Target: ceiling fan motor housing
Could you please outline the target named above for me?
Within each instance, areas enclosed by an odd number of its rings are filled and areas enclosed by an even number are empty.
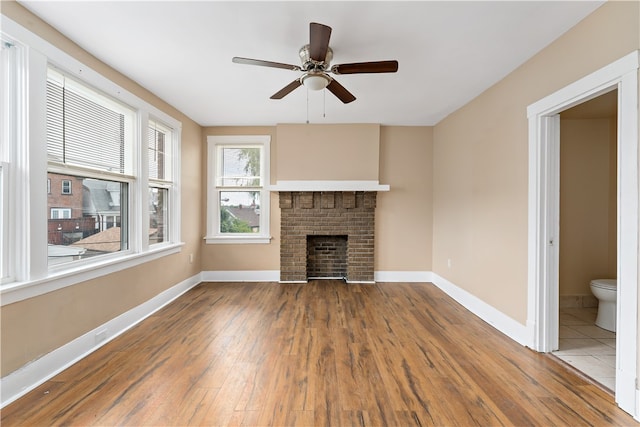
[[[307,71],[326,71],[328,68],[333,56],[332,48],[327,47],[327,53],[325,57],[324,61],[317,61],[313,60],[310,56],[310,45],[306,43],[299,51],[299,55],[301,60],[302,66],[302,70]]]

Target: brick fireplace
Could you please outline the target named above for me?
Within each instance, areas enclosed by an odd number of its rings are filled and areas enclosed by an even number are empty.
[[[280,282],[306,282],[309,278],[342,277],[348,282],[374,282],[374,243],[376,191],[279,191],[279,202],[281,213]]]

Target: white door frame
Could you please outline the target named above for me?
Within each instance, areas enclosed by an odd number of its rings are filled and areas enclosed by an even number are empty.
[[[617,238],[618,250],[617,276],[618,280],[617,302],[616,381],[615,400],[621,408],[640,420],[640,404],[636,386],[638,355],[638,304],[639,228],[638,205],[639,201],[638,112],[638,84],[639,50],[634,52],[530,105],[527,110],[529,122],[529,210],[528,243],[528,303],[527,328],[532,348],[543,353],[557,349],[559,321],[558,315],[559,213],[559,112],[614,89],[618,88],[618,198]]]

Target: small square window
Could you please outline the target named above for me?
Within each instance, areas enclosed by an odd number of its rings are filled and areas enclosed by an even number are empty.
[[[62,180],[62,194],[72,194],[72,187],[71,180]]]

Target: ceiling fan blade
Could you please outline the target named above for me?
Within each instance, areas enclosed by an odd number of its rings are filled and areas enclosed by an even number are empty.
[[[232,62],[240,64],[253,65],[269,67],[286,69],[294,71],[300,71],[301,69],[299,66],[288,64],[269,61],[238,57],[233,57]]]
[[[292,82],[270,97],[270,99],[281,99],[288,94],[300,86],[301,86],[301,83],[299,79],[297,79]]]
[[[373,73],[393,73],[398,71],[398,61],[394,60],[390,60],[388,61],[362,62],[358,63],[342,64],[337,64],[331,67],[331,72],[337,74]]]
[[[352,94],[345,88],[335,80],[332,79],[326,88],[345,104],[352,102],[357,98]]]
[[[332,29],[325,25],[311,22],[310,25],[310,40],[309,55],[312,60],[320,62],[324,62],[328,51],[330,37]]]

